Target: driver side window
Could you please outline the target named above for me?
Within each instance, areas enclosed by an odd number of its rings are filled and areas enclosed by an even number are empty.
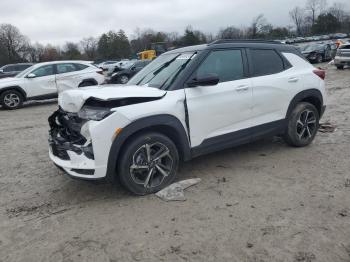
[[[219,76],[220,82],[225,82],[237,80],[244,78],[244,73],[242,55],[241,50],[235,49],[237,50],[220,50],[212,51],[205,60],[199,67],[197,70],[196,79],[212,74],[215,74]]]
[[[34,73],[36,77],[41,77],[45,76],[54,75],[54,72],[53,65],[46,65],[48,66],[43,66],[31,72],[33,75]]]

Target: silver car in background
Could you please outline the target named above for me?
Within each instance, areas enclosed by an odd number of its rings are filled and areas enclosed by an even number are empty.
[[[334,63],[338,70],[339,69],[343,69],[346,65],[350,66],[350,43],[348,43],[340,46],[337,51],[334,61]]]

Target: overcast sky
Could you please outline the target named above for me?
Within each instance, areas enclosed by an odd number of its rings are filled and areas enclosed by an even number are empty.
[[[16,26],[34,42],[59,44],[60,45],[68,41],[78,41],[85,37],[92,36],[98,36],[106,31],[123,29],[130,37],[136,28],[151,28],[158,30],[182,32],[187,25],[192,25],[194,29],[215,33],[221,28],[231,25],[240,26],[248,25],[253,17],[263,13],[269,22],[275,25],[285,26],[291,24],[288,13],[296,5],[304,6],[306,0],[30,0],[10,0],[2,2],[0,9],[0,23],[9,23]],[[334,1],[328,0],[329,5]]]

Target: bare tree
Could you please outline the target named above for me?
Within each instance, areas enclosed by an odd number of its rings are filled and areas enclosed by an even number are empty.
[[[249,34],[251,38],[256,38],[262,29],[267,23],[266,19],[263,14],[261,14],[254,18],[249,29],[250,33]]]
[[[295,7],[294,9],[290,11],[289,15],[293,22],[294,22],[296,29],[298,35],[302,35],[303,21],[304,23],[305,18],[304,11],[303,9],[299,7]]]
[[[307,0],[306,6],[306,10],[310,12],[311,12],[311,22],[312,26],[314,25],[317,17],[320,14],[326,9],[327,1],[328,0]]]
[[[347,16],[346,7],[344,3],[336,2],[329,8],[329,13],[330,13],[337,18],[338,21],[342,23],[346,18]]]
[[[98,40],[97,39],[93,37],[88,37],[90,38],[84,38],[80,43],[80,45],[87,59],[94,60],[96,59],[97,55],[98,44]]]
[[[1,24],[0,27],[0,39],[1,45],[5,50],[8,61],[6,62],[17,62],[22,60],[26,57],[28,53],[29,43],[28,38],[23,35],[20,32],[16,27],[10,24]]]

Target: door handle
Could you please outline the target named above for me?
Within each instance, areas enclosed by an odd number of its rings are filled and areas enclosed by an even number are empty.
[[[236,91],[245,91],[249,89],[249,86],[247,85],[241,85],[237,87],[236,86]]]
[[[295,77],[292,77],[288,79],[288,82],[293,83],[300,81],[299,80],[299,79]]]

